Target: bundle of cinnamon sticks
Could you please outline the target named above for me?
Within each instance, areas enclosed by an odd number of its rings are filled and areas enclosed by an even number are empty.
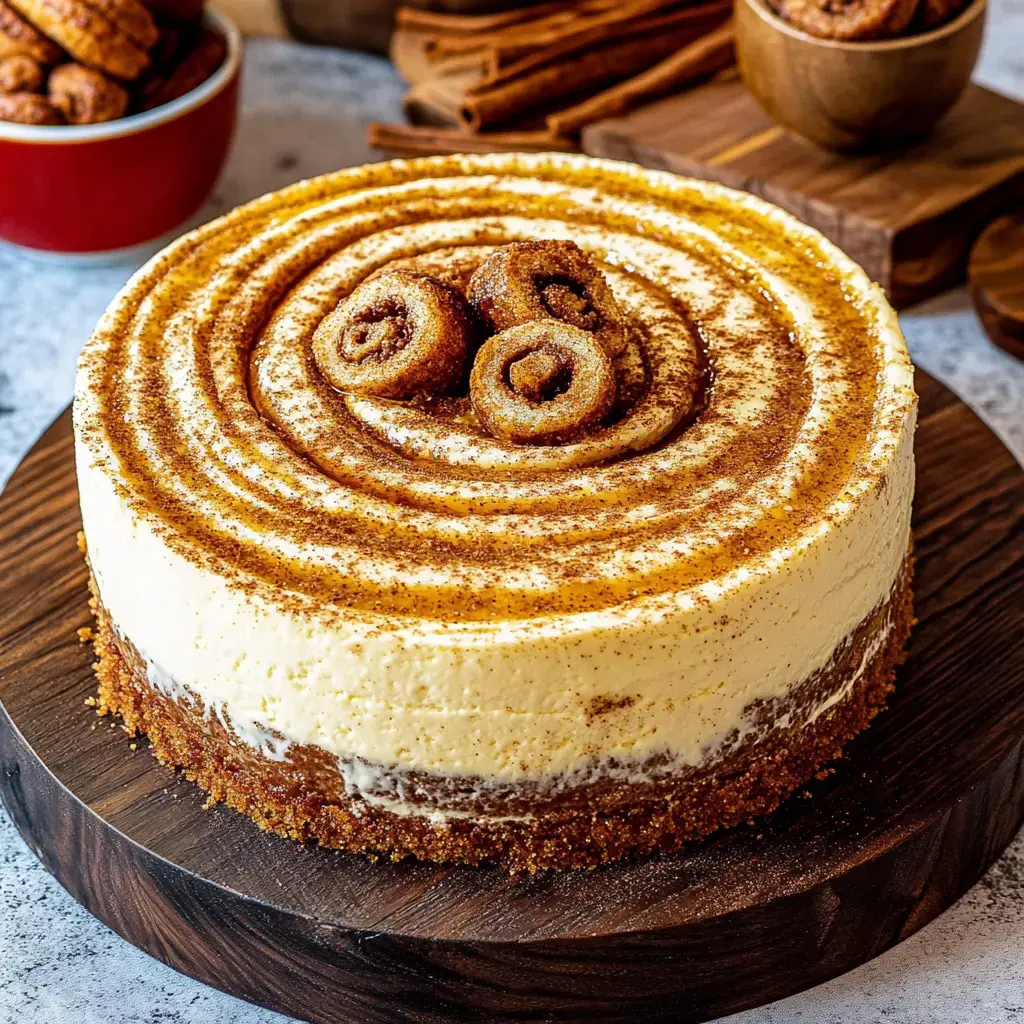
[[[657,97],[690,87],[734,64],[731,0],[557,0],[495,14],[457,15],[399,7],[391,49],[393,62],[411,86],[403,105],[409,125],[370,125],[370,144],[396,155],[514,150],[577,150],[581,128],[594,121],[624,112]]]

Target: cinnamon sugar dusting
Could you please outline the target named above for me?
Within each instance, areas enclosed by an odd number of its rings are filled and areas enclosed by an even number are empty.
[[[586,710],[587,718],[591,721],[595,718],[614,711],[632,706],[637,699],[629,695],[621,697],[605,695],[591,699]]]
[[[267,196],[185,237],[137,275],[105,317],[82,357],[88,401],[79,418],[83,443],[116,474],[125,501],[179,553],[272,602],[299,607],[308,597],[339,612],[484,622],[597,609],[701,586],[744,563],[755,569],[817,524],[840,518],[880,476],[898,439],[906,404],[878,401],[886,384],[876,308],[847,284],[815,237],[735,202],[723,191],[603,163],[548,156],[426,159],[344,171]],[[526,457],[484,435],[465,404],[450,415],[404,403],[348,399],[329,385],[310,358],[312,333],[337,302],[382,268],[430,260],[433,252],[459,253],[449,281],[464,290],[474,267],[508,241],[570,237],[605,270],[615,299],[638,328],[632,388],[604,430],[629,437],[639,410],[659,427],[606,451],[600,433],[581,451]],[[688,340],[678,357],[686,385],[656,379],[669,338]]]

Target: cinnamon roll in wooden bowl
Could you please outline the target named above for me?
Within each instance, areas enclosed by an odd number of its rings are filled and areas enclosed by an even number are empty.
[[[158,756],[268,830],[346,850],[529,870],[578,867],[665,850],[768,811],[824,766],[884,706],[911,622],[910,514],[916,405],[910,362],[892,309],[864,273],[817,233],[751,195],[613,162],[545,153],[399,160],[340,172],[273,193],[185,236],[151,261],[110,306],[81,357],[74,408],[85,542],[97,601],[100,705],[149,737]]]
[[[746,86],[769,115],[785,127],[819,145],[836,151],[881,150],[911,144],[926,137],[965,91],[979,55],[987,12],[987,0],[857,0],[849,3],[828,3],[818,0],[737,0],[735,7],[737,61]]]

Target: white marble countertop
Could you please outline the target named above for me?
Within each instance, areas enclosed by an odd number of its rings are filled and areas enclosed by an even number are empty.
[[[0,811],[0,1024],[29,1021],[41,1024],[285,1024],[285,1018],[238,1001],[180,975],[132,947],[87,914],[42,868]],[[731,1019],[737,1024],[939,1024],[1024,1022],[1024,831],[987,876],[952,909],[904,943],[863,967],[810,991]],[[396,118],[401,87],[389,65],[376,58],[282,42],[251,41],[245,71],[243,118],[231,161],[213,199],[196,220],[206,220],[240,202],[297,179],[371,158],[363,140],[363,122]],[[107,303],[134,267],[127,265],[85,269],[36,262],[0,248],[0,482],[5,481],[23,453],[70,399],[75,355]],[[961,289],[901,317],[915,362],[954,389],[996,430],[1024,464],[1024,367],[986,341]],[[992,16],[978,77],[984,84],[1024,99],[1024,0],[992,0]]]

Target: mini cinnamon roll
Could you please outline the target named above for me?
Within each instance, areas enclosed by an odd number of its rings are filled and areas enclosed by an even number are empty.
[[[461,380],[472,332],[463,297],[451,288],[426,276],[396,270],[380,273],[357,287],[317,328],[313,337],[313,355],[317,366],[330,383],[341,391],[399,399],[423,393],[445,393]]]
[[[128,107],[129,97],[127,90],[98,71],[75,63],[60,65],[51,73],[48,90],[50,102],[60,110],[69,124],[88,124],[105,122],[117,119],[124,115]]]
[[[150,64],[147,51],[157,42],[158,30],[151,14],[139,0],[10,0],[11,5],[26,19],[61,46],[74,59],[124,81],[134,81]]]
[[[0,121],[6,121],[34,125],[58,125],[64,123],[60,113],[44,96],[35,93],[23,92],[11,94],[0,94]]]
[[[0,0],[0,57],[15,55],[26,55],[43,65],[55,64],[62,59],[62,52],[59,47],[18,14],[5,0]]]
[[[222,64],[227,52],[226,43],[217,33],[203,28],[200,38],[194,47],[182,56],[175,67],[165,68],[142,86],[144,91],[139,108],[146,111],[171,102],[196,88],[212,76]]]
[[[886,38],[898,35],[910,24],[920,0],[774,0],[777,11],[799,29],[819,37],[843,40],[864,40]]]
[[[470,395],[473,409],[483,426],[493,435],[512,442],[554,446],[579,437],[598,424],[611,409],[616,395],[615,375],[609,355],[591,332],[547,319],[512,327],[487,339],[476,356],[470,376]]]
[[[920,0],[917,6],[909,28],[910,32],[919,31],[926,31],[948,22],[962,10],[966,4],[966,0]]]
[[[23,92],[35,93],[41,91],[44,80],[44,71],[37,61],[26,55],[13,55],[8,57],[0,58],[0,94],[9,94]]]
[[[469,300],[484,323],[495,333],[545,318],[551,318],[592,334],[610,356],[621,355],[628,343],[628,329],[623,315],[601,271],[574,242],[567,240],[516,241],[500,248],[482,263],[470,281]]]
[[[187,23],[201,17],[204,0],[146,0],[146,6],[156,15],[159,20],[165,20],[177,24]]]

